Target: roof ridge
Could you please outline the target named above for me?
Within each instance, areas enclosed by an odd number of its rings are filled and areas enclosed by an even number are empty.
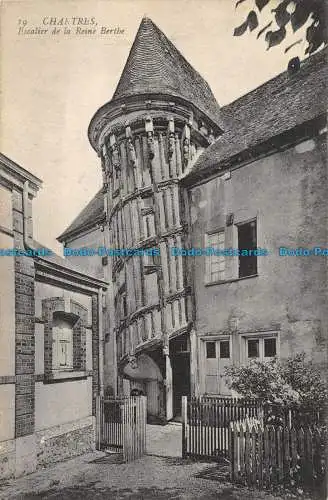
[[[308,136],[309,132],[316,134],[319,127],[323,127],[322,117],[325,116],[328,90],[327,85],[327,76],[328,66],[326,62],[327,49],[323,49],[305,60],[300,70],[290,75],[285,71],[229,104],[221,108],[223,121],[228,125],[221,136],[201,154],[186,177],[188,184],[218,172],[222,168],[228,168],[232,160],[238,162],[241,154],[247,151],[253,161],[256,156],[255,152],[259,148],[274,148],[278,137],[280,141],[287,140]]]
[[[162,42],[168,45],[171,49],[172,50],[178,54],[179,58],[183,60],[183,61],[193,74],[192,77],[196,73],[198,77],[202,80],[203,83],[205,83],[208,89],[214,98],[216,101],[216,99],[208,83],[204,78],[192,65],[185,57],[181,52],[165,34],[149,17],[148,19],[154,29],[155,27],[155,33],[159,38],[160,42]]]
[[[78,214],[69,225],[56,239],[61,242],[68,236],[72,233],[76,232],[81,226],[81,218],[85,217],[86,218],[83,223],[83,227],[85,227],[89,224],[100,219],[101,213],[97,214],[102,207],[103,210],[103,197],[100,201],[100,209],[97,205],[100,193],[101,195],[103,188],[102,186],[95,194],[83,207]],[[92,218],[90,219],[88,212],[92,210],[96,212],[91,214]]]
[[[233,106],[236,102],[236,104],[240,101],[245,99],[246,96],[249,96],[251,98],[252,94],[256,92],[271,83],[280,78],[284,75],[287,76],[288,74],[288,69],[287,69],[270,78],[263,83],[240,96],[236,99],[222,106],[221,109],[222,112],[226,112],[226,108]],[[301,61],[301,65],[299,70],[293,74],[298,75],[302,71],[304,71],[309,64],[313,64],[315,58],[319,58],[323,57],[324,52],[328,55],[328,47],[326,46],[319,51],[312,55],[307,57]]]

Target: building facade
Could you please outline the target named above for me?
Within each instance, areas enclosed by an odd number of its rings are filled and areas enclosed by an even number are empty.
[[[40,180],[1,153],[0,158],[0,233],[2,254],[0,260],[2,282],[0,304],[0,478],[7,478],[28,473],[57,461],[92,450],[95,446],[95,398],[102,390],[102,294],[106,287],[104,282],[82,271],[33,240],[32,217],[32,201],[41,186]]]
[[[139,255],[124,257],[103,257],[107,267],[105,276],[112,284],[108,307],[111,324],[112,347],[117,353],[107,362],[117,364],[118,392],[129,393],[132,388],[138,388],[148,395],[148,414],[161,419],[170,419],[180,404],[181,395],[190,391],[189,333],[191,328],[192,310],[190,285],[182,257],[171,255],[171,247],[185,245],[186,225],[180,208],[181,202],[179,180],[200,154],[222,132],[218,122],[218,105],[207,84],[152,22],[145,18],[140,27],[113,99],[96,113],[89,126],[89,139],[101,159],[104,184],[103,192],[106,223],[104,234],[106,247],[121,249],[139,249]],[[70,227],[60,238],[68,246],[77,246],[77,239]],[[88,244],[87,236],[83,246]]]
[[[98,255],[97,264],[110,284],[106,299],[106,317],[105,378],[111,393],[128,394],[135,387],[147,394],[149,414],[155,419],[168,420],[180,412],[181,396],[185,394],[231,394],[224,378],[224,367],[254,359],[268,359],[304,351],[318,364],[325,363],[324,306],[327,268],[324,256],[284,257],[279,255],[278,247],[327,247],[326,228],[326,148],[325,87],[326,69],[324,52],[311,57],[296,70],[291,69],[227,106],[220,108],[207,84],[151,20],[143,18],[113,99],[97,111],[89,126],[89,140],[100,158],[104,187],[59,239],[69,248],[99,246],[117,250],[134,249],[133,254]],[[184,256],[174,248],[255,249],[267,250],[267,255],[237,256]],[[91,265],[92,258],[82,258],[85,266]]]

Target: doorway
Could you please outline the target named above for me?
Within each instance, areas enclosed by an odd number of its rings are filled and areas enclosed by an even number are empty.
[[[181,417],[181,407],[182,405],[181,400],[182,396],[190,396],[190,350],[189,335],[183,335],[170,341],[170,354],[172,366],[173,403],[173,415],[174,419]]]

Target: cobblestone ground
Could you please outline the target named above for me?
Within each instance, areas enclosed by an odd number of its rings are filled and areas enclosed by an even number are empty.
[[[146,441],[146,449],[149,454],[164,457],[182,457],[182,424],[173,422],[163,426],[153,425],[147,425]]]
[[[123,499],[136,500],[217,500],[282,500],[282,498],[261,492],[238,487],[228,483],[226,475],[227,471],[224,467],[206,463],[193,462],[179,458],[160,457],[147,455],[132,463],[128,464],[122,463],[122,458],[118,455],[111,455],[100,452],[96,452],[61,463],[19,479],[0,484],[0,499],[31,500],[43,499],[60,500],[119,500]]]

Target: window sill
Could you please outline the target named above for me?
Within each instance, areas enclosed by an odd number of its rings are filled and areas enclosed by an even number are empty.
[[[226,280],[221,280],[210,282],[205,282],[205,285],[206,287],[211,286],[224,284],[236,282],[241,281],[252,278],[255,278],[259,276],[258,274],[248,276],[239,278],[234,278]]]
[[[89,372],[85,371],[68,371],[63,370],[61,371],[54,371],[45,375],[44,378],[44,383],[48,383],[64,381],[73,380],[84,379],[88,377],[89,376]]]

